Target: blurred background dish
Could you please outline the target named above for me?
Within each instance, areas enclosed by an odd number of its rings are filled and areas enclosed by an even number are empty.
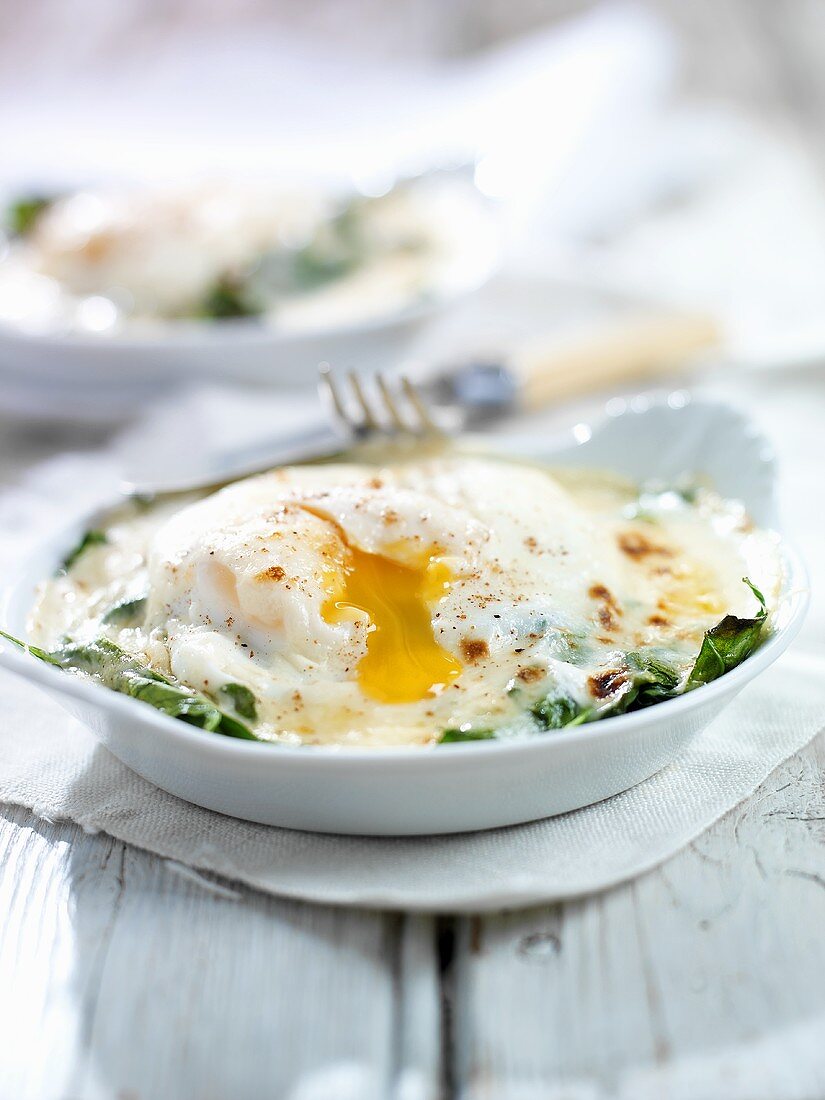
[[[711,317],[720,335],[714,357],[685,358],[678,383],[711,384],[729,397],[751,385],[736,367],[818,365],[825,351],[820,289],[825,275],[825,217],[814,145],[801,140],[787,103],[747,63],[754,28],[741,19],[739,52],[719,51],[719,19],[709,5],[687,15],[668,4],[516,3],[505,8],[491,0],[447,14],[432,0],[381,11],[364,0],[303,12],[287,1],[213,6],[177,0],[161,12],[140,5],[113,10],[96,0],[81,0],[83,33],[59,17],[52,0],[40,0],[15,18],[4,39],[0,87],[14,91],[13,108],[0,119],[0,189],[7,198],[35,199],[16,207],[0,276],[0,404],[13,465],[57,448],[113,439],[133,478],[157,473],[133,466],[135,455],[194,473],[218,454],[265,444],[286,408],[297,424],[307,413],[289,392],[311,389],[321,360],[343,369],[406,371],[418,377],[458,362],[512,362],[532,342],[559,349],[572,337],[599,350],[595,361],[542,351],[559,418],[583,419],[606,335],[638,312]],[[391,209],[409,190],[418,225],[436,211],[444,248],[436,265],[429,249],[407,248],[398,280],[388,276],[388,235],[366,231],[365,212]],[[639,373],[631,361],[625,373],[597,377],[604,397],[623,393]],[[317,284],[296,292],[309,267]],[[694,93],[699,68],[707,93]],[[48,300],[37,324],[37,295]],[[711,361],[725,369],[699,373]]]
[[[287,386],[313,384],[318,361],[341,356],[365,366],[397,355],[409,331],[488,279],[497,255],[495,219],[489,205],[462,172],[432,172],[414,179],[374,187],[375,191],[326,192],[316,184],[285,190],[270,182],[228,181],[184,185],[78,190],[54,198],[21,194],[7,203],[5,256],[0,262],[0,355],[18,413],[57,415],[104,419],[134,411],[136,400],[196,377]]]
[[[113,14],[87,0],[87,38],[81,43],[66,26],[17,80],[17,108],[0,127],[5,154],[0,183],[12,203],[11,239],[0,267],[0,406],[13,416],[90,422],[134,418],[178,388],[214,381],[279,389],[312,382],[319,360],[367,370],[425,359],[425,347],[459,302],[529,241],[537,255],[550,255],[557,233],[542,224],[549,196],[563,210],[571,180],[579,191],[588,157],[629,114],[644,113],[669,76],[671,47],[661,27],[645,13],[604,9],[556,30],[451,56],[428,57],[411,13],[398,13],[406,42],[388,49],[385,18],[373,12],[363,41],[337,25],[302,26],[281,11],[252,8],[241,16],[217,10],[204,22],[184,4],[170,22],[141,12]],[[39,26],[37,12],[14,29],[6,79]],[[275,216],[276,194],[289,213]]]
[[[749,367],[820,363],[825,352],[820,288],[825,277],[825,221],[815,153],[784,120],[788,109],[748,62],[747,30],[734,57],[720,57],[718,21],[708,6],[689,16],[667,4],[514,4],[508,15],[492,0],[448,15],[430,0],[382,12],[363,0],[303,13],[292,3],[201,6],[180,0],[158,12],[142,5],[114,10],[96,0],[82,0],[82,36],[42,0],[17,16],[4,36],[1,84],[14,106],[0,119],[0,189],[9,200],[70,194],[50,211],[23,204],[14,213],[33,241],[10,241],[0,268],[0,411],[12,418],[108,423],[136,419],[178,390],[213,384],[281,390],[310,383],[320,360],[371,371],[440,360],[445,332],[460,354],[500,354],[500,318],[515,287],[528,278],[545,291],[532,297],[531,331],[606,320],[629,307],[709,313],[719,320],[722,358]],[[410,180],[450,242],[425,278],[426,248],[399,265],[353,263],[350,210],[388,209],[398,180]],[[274,197],[300,211],[299,226],[271,247],[283,228]],[[562,317],[557,305],[573,288],[585,311]],[[691,94],[699,56],[710,95]],[[294,294],[299,268],[317,284]],[[494,274],[480,309],[471,299]],[[741,103],[728,88],[746,89]]]
[[[292,334],[365,323],[404,311],[430,297],[448,294],[466,280],[466,267],[483,274],[492,242],[488,222],[470,182],[432,172],[425,177],[395,183],[376,193],[327,194],[309,184],[293,190],[239,180],[166,187],[75,191],[50,197],[37,194],[16,196],[7,204],[5,257],[0,264],[0,321],[27,333],[41,335],[162,335],[163,326],[179,322],[247,320]]]

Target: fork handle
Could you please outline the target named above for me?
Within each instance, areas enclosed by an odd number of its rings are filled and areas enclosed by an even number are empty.
[[[664,376],[677,370],[702,352],[707,352],[721,343],[721,332],[711,317],[696,314],[674,313],[662,315],[637,316],[583,336],[552,340],[539,340],[524,345],[513,354],[508,365],[518,380],[521,404],[525,409],[536,409],[552,402],[632,379]]]

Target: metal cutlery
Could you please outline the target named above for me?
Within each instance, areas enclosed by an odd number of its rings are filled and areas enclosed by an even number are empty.
[[[349,372],[342,381],[337,379],[331,368],[325,364],[320,370],[319,389],[322,400],[327,404],[332,417],[343,431],[359,442],[382,438],[389,440],[411,436],[417,438],[442,434],[421,392],[406,376],[401,376],[395,384],[380,372],[373,376],[374,387],[371,396],[367,391],[365,384],[356,372]]]
[[[327,457],[353,445],[380,437],[397,441],[482,429],[519,412],[535,411],[552,403],[627,381],[664,376],[678,370],[719,344],[719,331],[708,317],[678,313],[635,317],[575,338],[538,340],[520,346],[507,356],[469,359],[412,381],[408,376],[393,377],[382,372],[369,379],[353,371],[339,376],[322,364],[319,387],[326,416],[297,433],[284,432],[252,447],[217,453],[208,472],[184,482],[173,479],[123,486],[126,491],[148,495],[203,489],[287,463]]]

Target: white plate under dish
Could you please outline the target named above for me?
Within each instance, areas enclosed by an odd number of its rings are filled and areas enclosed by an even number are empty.
[[[39,685],[82,722],[125,764],[163,789],[207,808],[250,820],[304,830],[367,835],[407,835],[460,832],[513,824],[562,813],[603,799],[643,781],[669,763],[687,741],[709,724],[746,684],[778,658],[800,628],[807,604],[805,571],[796,553],[783,543],[786,577],[774,634],[751,657],[727,675],[688,694],[641,711],[521,741],[465,743],[425,748],[367,750],[274,746],[231,739],[203,731],[163,715],[147,705],[43,664],[4,641],[0,647],[0,664]],[[575,434],[552,440],[530,437],[496,441],[496,448],[553,462],[611,468],[640,481],[653,477],[669,480],[687,472],[706,474],[723,494],[743,500],[758,524],[777,527],[774,462],[769,447],[751,424],[729,406],[706,402],[689,403],[682,394],[650,403],[641,398],[592,426],[578,425]],[[30,556],[1,592],[0,626],[21,637],[36,583],[51,572],[93,517],[86,516]]]

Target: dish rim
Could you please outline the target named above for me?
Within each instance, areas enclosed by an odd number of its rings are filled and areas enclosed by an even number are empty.
[[[778,604],[786,619],[743,663],[710,683],[647,708],[532,737],[372,748],[342,745],[297,745],[232,738],[196,727],[95,682],[45,664],[7,640],[0,637],[0,666],[33,682],[96,706],[112,708],[127,718],[146,722],[194,750],[201,749],[217,758],[231,758],[239,752],[242,759],[269,758],[297,763],[315,756],[339,771],[364,766],[380,771],[397,763],[409,766],[412,761],[448,760],[481,754],[530,754],[553,745],[592,742],[633,729],[642,729],[697,708],[744,686],[777,660],[800,631],[811,598],[808,572],[799,551],[777,530],[784,577]],[[114,503],[90,509],[59,530],[43,538],[26,560],[43,555],[59,560],[59,548],[79,526],[112,509]],[[8,627],[9,603],[25,579],[25,570],[19,563],[10,580],[0,587],[0,625]]]
[[[0,344],[18,342],[50,348],[69,346],[76,350],[109,349],[114,348],[126,350],[191,349],[198,350],[216,344],[238,344],[249,346],[296,343],[321,339],[334,339],[375,332],[421,319],[440,307],[480,288],[493,274],[496,265],[491,262],[489,268],[481,272],[477,279],[463,283],[452,292],[434,294],[418,300],[403,308],[357,321],[325,327],[289,330],[256,318],[199,319],[195,318],[157,319],[141,334],[129,329],[119,332],[94,334],[81,332],[32,332],[0,319]]]

